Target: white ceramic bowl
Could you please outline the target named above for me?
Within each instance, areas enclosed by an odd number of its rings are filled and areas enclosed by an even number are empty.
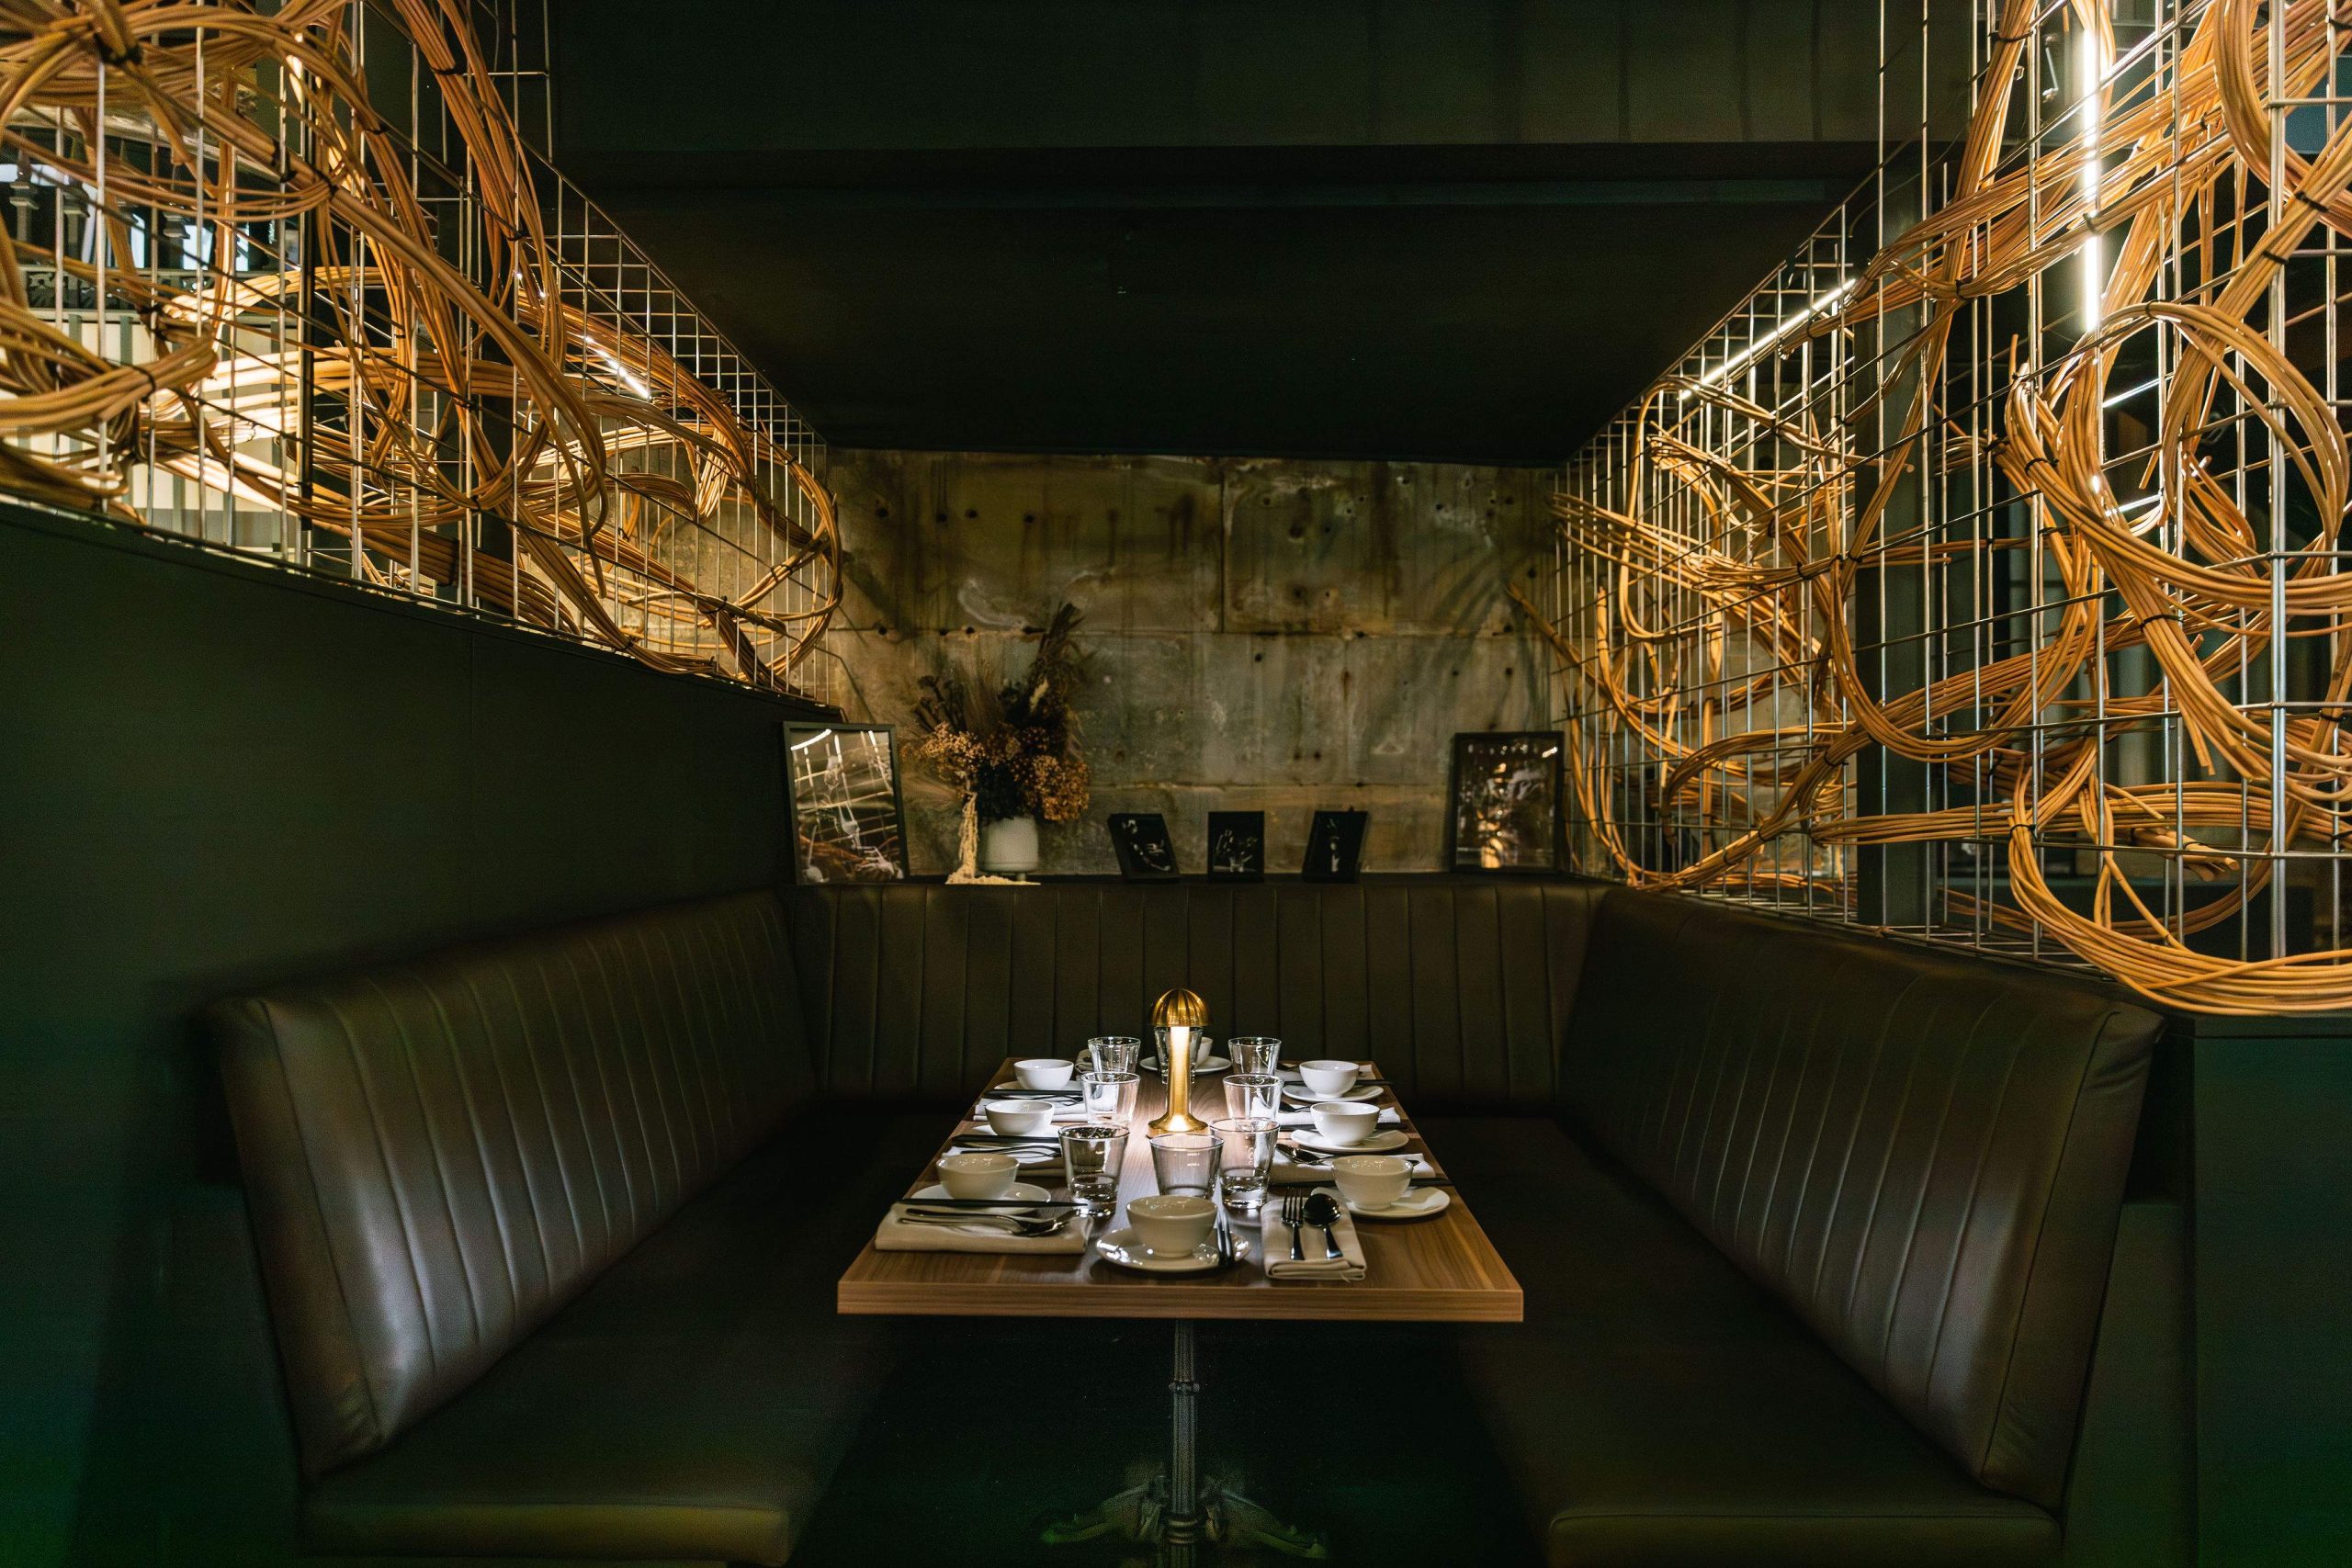
[[[1067,1059],[1046,1058],[1033,1058],[1015,1061],[1014,1067],[1018,1080],[1023,1087],[1031,1089],[1060,1089],[1069,1085],[1074,1070],[1074,1063]]]
[[[1409,1190],[1411,1162],[1400,1156],[1389,1155],[1342,1156],[1331,1163],[1336,1183],[1351,1203],[1363,1208],[1386,1208],[1402,1200]]]
[[[989,1152],[967,1152],[946,1155],[936,1162],[941,1179],[952,1198],[986,1200],[1001,1197],[1013,1183],[1019,1162],[1010,1154]]]
[[[1380,1112],[1375,1105],[1349,1101],[1329,1101],[1314,1104],[1310,1112],[1317,1132],[1326,1139],[1335,1144],[1357,1144],[1372,1137],[1377,1128]]]
[[[1127,1205],[1128,1219],[1146,1250],[1156,1257],[1182,1257],[1194,1251],[1211,1234],[1215,1209],[1209,1199],[1201,1196],[1159,1194],[1131,1200]]]
[[[1311,1093],[1320,1096],[1343,1095],[1352,1089],[1361,1072],[1360,1064],[1351,1061],[1330,1060],[1311,1060],[1300,1064],[1301,1081]]]
[[[990,1100],[983,1102],[983,1112],[991,1129],[1001,1134],[1025,1136],[1051,1136],[1055,1107],[1050,1103],[1041,1103],[1024,1100]]]

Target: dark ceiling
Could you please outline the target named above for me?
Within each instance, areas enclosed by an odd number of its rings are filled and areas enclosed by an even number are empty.
[[[1137,0],[671,2],[651,35],[640,0],[569,0],[554,8],[558,164],[609,210],[828,438],[842,445],[961,449],[1365,457],[1555,464],[1733,304],[1866,171],[1875,112],[1875,0],[1727,0],[1715,4]]]

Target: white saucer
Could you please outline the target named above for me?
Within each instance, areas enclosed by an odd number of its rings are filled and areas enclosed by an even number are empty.
[[[1340,1192],[1340,1199],[1351,1213],[1362,1217],[1383,1220],[1404,1220],[1427,1218],[1442,1212],[1451,1204],[1450,1193],[1442,1187],[1411,1188],[1398,1202],[1385,1208],[1370,1208],[1358,1205]]]
[[[1376,1099],[1384,1092],[1380,1088],[1373,1086],[1359,1086],[1341,1095],[1323,1095],[1311,1092],[1297,1084],[1288,1084],[1283,1090],[1284,1097],[1303,1106],[1329,1101],[1364,1101]]]
[[[1026,1202],[1043,1202],[1050,1200],[1050,1194],[1046,1189],[1025,1183],[1014,1182],[1000,1197],[989,1201],[1010,1204]],[[953,1198],[944,1185],[934,1183],[912,1194],[902,1201],[919,1201]]]
[[[1136,1232],[1130,1225],[1110,1230],[1095,1239],[1094,1247],[1099,1255],[1115,1264],[1145,1273],[1186,1274],[1213,1270],[1220,1267],[1214,1235],[1186,1258],[1158,1258],[1141,1248]],[[1250,1238],[1242,1230],[1232,1231],[1237,1258],[1248,1256]]]
[[[1293,1142],[1316,1152],[1338,1156],[1384,1153],[1402,1146],[1411,1140],[1400,1130],[1393,1127],[1381,1129],[1372,1137],[1356,1144],[1337,1143],[1326,1139],[1312,1127],[1292,1131]]]
[[[952,1139],[950,1152],[967,1152],[980,1153],[1001,1152],[1012,1154],[1019,1167],[1025,1168],[1060,1163],[1061,1156],[1058,1147],[1030,1149],[1010,1148],[989,1144],[970,1145],[960,1150],[955,1150]]]
[[[1193,1066],[1195,1076],[1224,1071],[1232,1066],[1230,1059],[1218,1055],[1211,1055],[1200,1058]],[[1145,1069],[1156,1073],[1162,1071],[1160,1060],[1155,1056],[1144,1060],[1142,1065]]]

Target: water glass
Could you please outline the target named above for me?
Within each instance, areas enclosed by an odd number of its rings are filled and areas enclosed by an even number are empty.
[[[1215,1134],[1204,1133],[1165,1133],[1149,1138],[1157,1186],[1161,1194],[1210,1197],[1216,1185],[1221,1145]]]
[[[1273,1119],[1278,1113],[1283,1080],[1271,1074],[1227,1074],[1224,1085],[1228,1117],[1247,1119]]]
[[[1106,1217],[1115,1211],[1129,1135],[1128,1127],[1122,1125],[1087,1124],[1064,1128],[1060,1133],[1060,1145],[1067,1170],[1071,1198],[1087,1216]]]
[[[1081,1076],[1080,1083],[1086,1118],[1089,1122],[1115,1124],[1124,1127],[1131,1122],[1136,1110],[1140,1078],[1136,1071],[1091,1071]]]
[[[1141,1041],[1136,1037],[1104,1036],[1089,1039],[1086,1049],[1089,1062],[1094,1071],[1103,1073],[1133,1073],[1138,1070]]]
[[[1228,1052],[1236,1072],[1252,1076],[1270,1076],[1276,1074],[1282,1045],[1280,1038],[1261,1036],[1235,1036],[1228,1043]]]
[[[1266,1198],[1278,1123],[1268,1118],[1236,1118],[1215,1121],[1210,1126],[1220,1145],[1219,1170],[1225,1203],[1246,1213],[1255,1213]]]

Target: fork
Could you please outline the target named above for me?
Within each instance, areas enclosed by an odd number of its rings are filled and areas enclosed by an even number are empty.
[[[1292,1229],[1290,1258],[1293,1262],[1303,1262],[1305,1258],[1303,1245],[1303,1227],[1306,1194],[1295,1192],[1284,1196],[1282,1201],[1281,1220]]]

